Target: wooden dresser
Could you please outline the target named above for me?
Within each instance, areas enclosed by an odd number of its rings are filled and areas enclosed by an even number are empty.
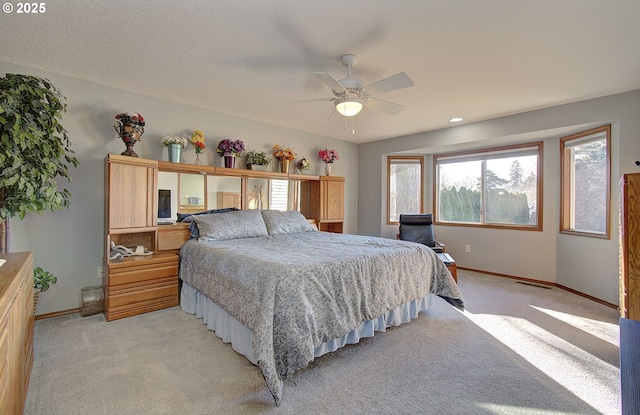
[[[33,293],[33,256],[31,252],[19,252],[21,253],[0,254],[0,259],[7,260],[0,268],[0,414],[19,414],[23,412],[33,360],[33,330],[34,316]]]
[[[621,414],[626,415],[634,415],[640,413],[640,396],[637,389],[640,384],[640,174],[624,174],[620,182],[620,253],[619,278],[620,300],[620,365],[621,387]]]
[[[621,317],[640,321],[640,174],[624,174],[620,183],[620,271],[619,280]]]

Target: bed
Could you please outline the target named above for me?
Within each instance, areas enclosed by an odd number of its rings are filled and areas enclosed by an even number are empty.
[[[283,381],[321,355],[395,325],[408,322],[429,306],[434,294],[463,310],[464,305],[461,293],[446,267],[428,247],[415,243],[384,238],[322,232],[315,230],[299,212],[245,210],[192,216],[192,238],[183,245],[180,252],[181,306],[183,310],[200,318],[225,341],[259,367],[276,404],[280,404],[283,391]]]

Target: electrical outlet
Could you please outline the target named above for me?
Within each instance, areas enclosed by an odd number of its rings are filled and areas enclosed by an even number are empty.
[[[470,253],[471,252],[471,248],[470,245],[465,245],[465,251],[466,253]]]
[[[97,269],[97,279],[102,279],[103,275],[103,268],[102,266],[98,266]]]

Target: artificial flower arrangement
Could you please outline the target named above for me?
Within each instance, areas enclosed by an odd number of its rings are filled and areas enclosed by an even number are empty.
[[[244,151],[245,147],[243,141],[239,140],[233,140],[226,138],[219,142],[216,152],[220,155],[233,155],[237,156]]]
[[[196,153],[199,154],[204,150],[206,149],[204,133],[200,130],[194,130],[190,139],[190,143],[192,144],[194,148]]]
[[[333,163],[334,161],[339,159],[338,151],[334,149],[328,150],[326,147],[318,152],[318,155],[321,160],[326,163]]]
[[[164,146],[168,146],[171,144],[177,144],[184,148],[186,147],[188,141],[186,138],[175,136],[164,136],[162,139],[162,144],[166,145]]]
[[[115,119],[118,120],[115,125],[123,125],[132,124],[137,125],[143,127],[145,126],[145,121],[142,115],[138,113],[134,112],[128,112],[124,113],[116,114]]]
[[[296,163],[296,166],[301,172],[305,172],[309,170],[311,166],[311,164],[307,159],[303,157]]]
[[[277,144],[273,146],[273,154],[277,159],[281,161],[284,160],[288,160],[290,161],[295,159],[296,155],[292,148],[290,147],[279,147],[281,146]]]
[[[127,143],[131,145],[140,139],[144,132],[145,120],[139,113],[131,112],[124,113],[120,113],[115,116],[116,121],[114,123],[113,127],[121,138]],[[132,148],[130,152],[133,152]]]

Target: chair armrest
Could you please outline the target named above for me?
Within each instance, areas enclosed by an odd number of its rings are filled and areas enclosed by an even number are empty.
[[[436,241],[436,246],[441,248],[442,249],[442,253],[446,253],[446,248],[445,244],[441,243]]]

